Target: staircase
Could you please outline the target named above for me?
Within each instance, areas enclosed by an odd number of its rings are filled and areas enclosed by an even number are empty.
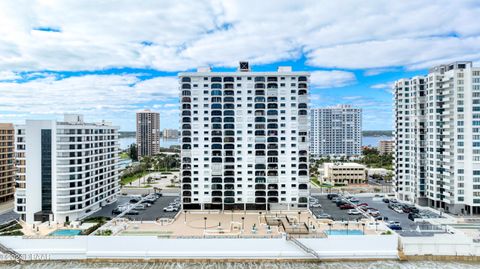
[[[24,261],[21,256],[22,256],[21,254],[17,252],[12,249],[7,247],[4,245],[0,243],[0,252],[1,252],[9,256],[14,259],[17,263],[23,263]]]
[[[293,243],[298,247],[304,251],[304,252],[309,254],[313,256],[318,259],[322,259],[321,258],[317,252],[312,249],[308,247],[292,236],[288,234],[287,234],[286,238],[287,240]]]

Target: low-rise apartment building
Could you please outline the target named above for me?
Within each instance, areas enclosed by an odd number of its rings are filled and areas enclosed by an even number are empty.
[[[324,163],[324,174],[323,178],[324,182],[329,183],[335,185],[363,184],[367,184],[367,173],[366,166],[361,164],[355,163],[344,163],[337,162],[333,163]]]

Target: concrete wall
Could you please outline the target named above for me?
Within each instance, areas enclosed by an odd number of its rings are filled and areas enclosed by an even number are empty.
[[[458,234],[437,234],[431,237],[402,237],[400,240],[403,254],[409,256],[422,255],[445,256],[476,256],[480,255],[480,244],[473,242],[472,238],[456,233]]]
[[[225,238],[203,239],[167,239],[150,236],[112,236],[108,237],[90,236],[78,236],[69,238],[35,239],[28,239],[20,237],[0,237],[0,243],[5,245],[26,256],[44,255],[48,253],[49,259],[176,259],[283,259],[313,258],[304,252],[292,242],[283,238],[269,239],[229,239]],[[398,239],[396,235],[386,235],[382,236],[332,236],[328,238],[311,238],[299,239],[302,243],[315,250],[325,259],[334,258],[356,259],[377,258],[397,258]]]

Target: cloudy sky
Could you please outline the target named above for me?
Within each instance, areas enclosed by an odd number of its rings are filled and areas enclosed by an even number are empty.
[[[296,70],[312,71],[311,107],[339,104],[351,104],[364,108],[364,130],[392,129],[392,96],[388,88],[395,79],[425,73],[429,66],[456,60],[469,60],[480,63],[480,2],[456,0],[368,1],[349,0],[335,1],[330,0],[220,1],[144,0],[140,1],[74,0],[2,0],[0,4],[0,122],[20,123],[27,119],[59,119],[64,112],[83,113],[87,120],[94,121],[104,119],[112,121],[124,130],[134,130],[135,111],[147,108],[161,112],[161,128],[176,128],[178,124],[178,107],[176,74],[181,71],[191,71],[200,66],[210,66],[219,71],[234,70],[239,60],[251,61],[254,70],[276,70],[277,65],[291,65]]]

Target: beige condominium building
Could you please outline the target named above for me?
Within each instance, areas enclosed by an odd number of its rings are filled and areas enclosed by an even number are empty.
[[[14,195],[15,178],[15,174],[14,141],[14,129],[12,124],[4,123],[0,123],[0,203],[2,203],[13,199]]]
[[[137,126],[136,135],[138,154],[139,159],[144,156],[151,156],[159,153],[160,149],[160,116],[158,112],[153,112],[149,110],[144,110],[136,113],[136,124]]]
[[[392,140],[380,140],[378,146],[378,150],[380,154],[390,154],[393,152],[394,146],[394,141]]]
[[[367,173],[366,168],[364,165],[356,163],[324,163],[324,181],[336,185],[362,184],[367,184]]]

